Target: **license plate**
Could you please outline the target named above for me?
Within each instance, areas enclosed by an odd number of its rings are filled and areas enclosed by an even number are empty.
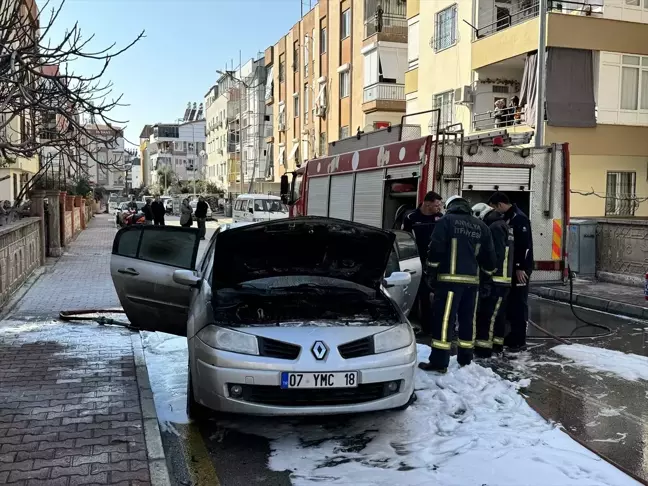
[[[282,372],[281,379],[281,389],[304,388],[308,389],[331,388],[354,388],[358,386],[358,372],[353,371],[351,372],[323,373],[298,373]]]

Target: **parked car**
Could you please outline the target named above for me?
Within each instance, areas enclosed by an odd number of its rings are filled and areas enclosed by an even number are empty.
[[[213,213],[211,208],[209,204],[207,203],[208,208],[207,211],[206,219],[208,220],[212,220],[213,218]],[[197,205],[198,201],[193,199],[190,203],[191,209],[195,212]]]
[[[200,263],[196,265],[199,240],[198,230],[173,227],[140,226],[123,228],[115,237],[111,262],[111,275],[121,303],[132,325],[144,330],[164,332],[188,337],[188,413],[195,418],[209,410],[262,415],[307,415],[347,413],[406,408],[414,401],[414,375],[417,358],[415,337],[407,318],[386,291],[412,284],[411,273],[395,271],[384,277],[395,239],[394,233],[352,222],[315,217],[309,217],[243,225],[228,225],[217,229]]]
[[[275,220],[289,217],[288,207],[282,202],[281,197],[261,194],[244,194],[238,196],[234,204],[232,217],[234,222],[258,222]]]

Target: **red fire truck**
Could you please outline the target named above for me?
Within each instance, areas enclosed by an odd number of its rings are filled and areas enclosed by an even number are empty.
[[[569,152],[567,143],[538,148],[527,147],[532,133],[520,134],[499,130],[490,133],[464,137],[462,133],[451,132],[405,140],[367,147],[367,141],[359,137],[357,151],[348,143],[343,144],[345,152],[309,160],[293,173],[289,193],[291,216],[314,215],[354,221],[386,229],[399,229],[405,215],[419,205],[428,191],[435,190],[445,199],[459,193],[472,204],[486,201],[494,191],[503,191],[530,217],[533,231],[535,263],[534,282],[561,281],[564,277],[566,255],[564,242],[569,215]],[[284,187],[288,186],[288,177],[284,177]]]

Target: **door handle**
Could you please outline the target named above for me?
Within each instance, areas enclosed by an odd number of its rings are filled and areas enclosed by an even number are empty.
[[[135,276],[139,276],[139,272],[132,268],[123,268],[121,269],[117,269],[118,273]]]
[[[417,273],[417,271],[413,270],[406,269],[402,271],[408,273],[412,275],[418,274]]]

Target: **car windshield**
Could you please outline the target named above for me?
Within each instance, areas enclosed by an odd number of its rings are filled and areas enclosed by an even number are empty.
[[[380,293],[352,283],[330,278],[297,276],[299,277],[277,277],[261,279],[243,283],[235,289],[222,289],[214,294],[214,317],[217,322],[223,322],[235,327],[271,325],[293,327],[310,325],[321,326],[387,326],[399,323],[399,317],[391,302]]]
[[[270,199],[254,199],[254,211],[269,212],[288,212],[287,208],[280,200]]]

